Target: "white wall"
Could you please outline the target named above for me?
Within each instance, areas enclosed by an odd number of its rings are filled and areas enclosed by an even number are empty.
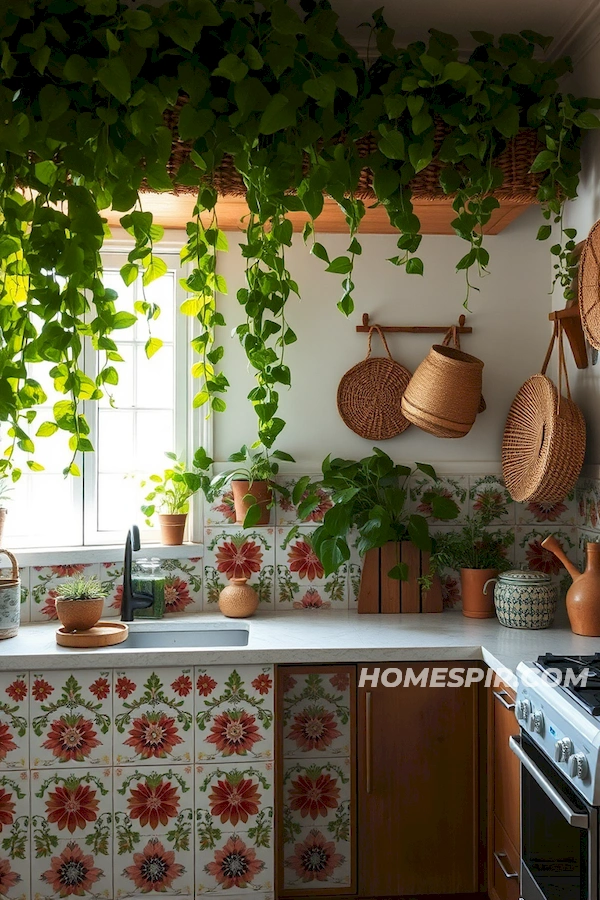
[[[592,226],[600,217],[600,130],[586,134],[583,142],[581,179],[577,199],[568,205],[566,212],[566,225],[577,229],[577,240],[584,239]],[[576,370],[571,354],[567,354],[569,375],[573,398],[583,411],[587,426],[587,440],[586,463],[595,466],[600,465],[600,417],[598,413],[600,406],[600,363],[592,366],[591,362],[586,370]],[[595,44],[583,59],[577,61],[576,73],[568,82],[567,89],[577,95],[600,97],[600,44]],[[565,302],[559,290],[553,300],[553,308],[563,307]]]
[[[287,257],[290,270],[299,283],[302,300],[292,299],[286,308],[289,322],[299,340],[285,351],[292,372],[292,389],[283,391],[280,411],[287,424],[278,446],[291,453],[306,471],[318,471],[326,453],[358,458],[370,452],[371,443],[352,433],[342,422],[336,409],[336,391],[341,375],[366,354],[366,335],[354,332],[364,311],[383,324],[451,324],[463,312],[464,276],[455,272],[455,264],[466,249],[458,237],[425,236],[420,252],[425,264],[425,277],[408,276],[385,260],[396,253],[394,236],[363,235],[363,254],[356,267],[356,311],[348,321],[336,308],[341,277],[324,273],[324,264],[310,255],[298,234]],[[463,337],[462,348],[484,359],[484,394],[488,407],[467,437],[459,440],[439,440],[412,426],[398,437],[380,444],[395,460],[440,462],[452,471],[471,470],[489,471],[498,464],[504,421],[512,399],[524,380],[540,369],[549,337],[547,314],[551,308],[549,247],[534,240],[542,216],[535,207],[511,224],[502,234],[485,239],[491,255],[491,274],[479,282],[480,293],[473,292],[468,319],[475,333]],[[237,337],[229,338],[230,330],[243,319],[235,294],[243,282],[243,261],[231,233],[229,254],[224,254],[220,267],[229,284],[229,294],[222,306],[228,324],[222,336],[226,347],[224,367],[231,384],[225,413],[214,416],[215,458],[221,461],[242,444],[255,439],[256,417],[245,396],[254,384]],[[434,342],[429,335],[389,335],[390,348],[395,358],[413,371]],[[322,238],[332,257],[345,251],[348,241],[343,235],[327,235]]]

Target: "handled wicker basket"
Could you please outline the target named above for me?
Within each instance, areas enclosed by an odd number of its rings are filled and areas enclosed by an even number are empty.
[[[389,439],[398,435],[408,428],[410,423],[403,415],[401,409],[402,396],[411,378],[411,372],[392,358],[385,337],[378,325],[370,327],[368,339],[368,351],[365,359],[350,369],[341,379],[337,394],[337,403],[339,414],[346,425],[354,432],[365,439],[378,441]],[[374,330],[379,334],[387,353],[387,357],[371,357],[372,337]]]
[[[4,554],[9,558],[12,568],[9,578],[0,578],[0,640],[13,637],[17,634],[20,621],[20,576],[18,563],[14,555],[8,550],[0,549],[0,554]]]
[[[561,502],[574,487],[583,465],[586,439],[585,419],[571,397],[563,345],[563,331],[559,320],[555,320],[552,338],[540,373],[533,376],[524,383],[515,397],[507,417],[502,446],[502,467],[505,484],[512,498],[519,502]],[[558,390],[550,378],[545,375],[555,342],[559,350]],[[564,376],[567,397],[562,395],[562,381]]]
[[[469,432],[479,411],[486,409],[481,393],[483,361],[461,350],[457,329],[454,325],[446,335],[441,345],[433,345],[428,355],[417,368],[402,398],[402,411],[407,419],[424,431],[441,438],[461,438]],[[449,346],[452,339],[454,346]]]

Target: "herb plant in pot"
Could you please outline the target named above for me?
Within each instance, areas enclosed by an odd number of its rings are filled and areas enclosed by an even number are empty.
[[[60,584],[57,588],[56,609],[57,615],[66,631],[71,632],[88,630],[96,625],[102,614],[104,602],[107,592],[96,577],[87,578],[79,574],[66,582]]]
[[[212,499],[226,487],[230,485],[233,493],[236,522],[248,528],[258,525],[269,525],[271,510],[274,505],[274,496],[275,492],[288,497],[289,493],[285,487],[276,483],[274,479],[279,471],[278,461],[295,462],[294,458],[289,454],[279,450],[270,453],[267,449],[255,444],[250,448],[245,445],[238,451],[230,455],[229,461],[241,464],[237,468],[221,473],[214,478],[206,492],[208,499]]]
[[[472,618],[490,618],[495,616],[493,590],[485,591],[484,586],[488,580],[496,578],[499,572],[509,569],[511,564],[506,555],[507,548],[515,541],[513,531],[493,531],[489,529],[490,520],[489,516],[479,514],[469,517],[465,525],[448,533],[437,535],[435,539],[435,550],[433,560],[435,569],[452,568],[460,572],[463,611],[464,616]]]
[[[140,508],[146,517],[146,524],[151,527],[153,515],[158,514],[162,545],[173,546],[182,545],[186,525],[190,499],[201,488],[206,489],[211,481],[206,473],[212,462],[203,448],[199,448],[194,455],[193,470],[189,470],[185,463],[179,459],[175,453],[169,452],[165,454],[172,462],[172,466],[164,471],[162,475],[154,474],[147,480],[152,483],[152,488],[145,498],[146,503]],[[142,488],[149,482],[142,481]]]
[[[311,484],[306,476],[295,485],[292,497],[298,508],[298,518],[304,518],[321,501],[316,489],[321,488],[330,491],[333,505],[325,514],[322,524],[315,531],[312,537],[312,545],[323,566],[326,575],[332,574],[350,558],[350,544],[356,531],[356,546],[361,556],[389,544],[395,545],[392,558],[396,557],[396,564],[380,574],[402,582],[417,577],[422,585],[428,578],[420,579],[420,572],[410,572],[407,563],[401,560],[399,550],[402,542],[410,542],[422,551],[431,551],[432,545],[427,517],[412,513],[407,508],[408,482],[413,471],[409,466],[395,464],[389,456],[378,448],[374,448],[373,455],[358,461],[327,457],[322,465],[323,479]],[[416,467],[434,480],[430,498],[432,515],[441,520],[450,520],[458,516],[458,506],[435,488],[436,474],[431,466],[417,462]],[[294,536],[293,529],[287,540]]]

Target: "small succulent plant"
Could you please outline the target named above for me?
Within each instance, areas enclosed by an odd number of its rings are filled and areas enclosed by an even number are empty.
[[[89,577],[78,575],[66,582],[60,584],[57,588],[57,598],[63,600],[88,600],[92,599],[103,598],[107,596],[107,591],[95,576]]]

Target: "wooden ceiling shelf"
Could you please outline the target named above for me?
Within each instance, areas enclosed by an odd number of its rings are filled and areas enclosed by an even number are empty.
[[[168,229],[184,229],[187,222],[191,220],[196,196],[190,194],[144,193],[142,200],[144,210],[152,212],[157,223]],[[451,223],[456,216],[451,199],[413,201],[414,210],[421,222],[421,234],[449,235],[454,234]],[[245,198],[232,196],[219,197],[217,208],[219,226],[226,231],[238,231],[244,228],[243,217],[249,213]],[[485,234],[498,234],[532,204],[532,199],[520,201],[500,200],[500,207],[494,211],[489,222],[483,230]],[[323,211],[316,222],[319,233],[347,233],[348,229],[344,216],[336,202],[326,197]],[[398,234],[390,224],[385,209],[380,206],[368,208],[360,229],[361,234]],[[301,231],[309,217],[306,213],[296,212],[288,214],[296,232]],[[106,214],[110,227],[117,227],[123,213],[110,211]]]

